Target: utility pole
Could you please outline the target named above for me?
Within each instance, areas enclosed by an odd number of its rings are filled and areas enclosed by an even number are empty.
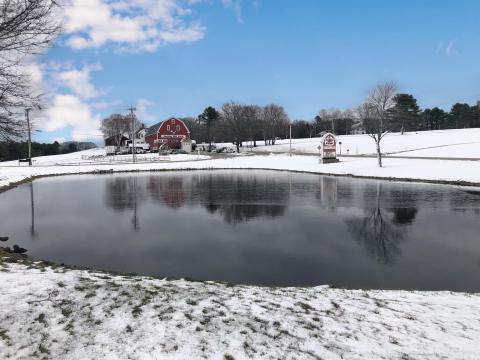
[[[31,147],[31,129],[29,117],[29,112],[33,109],[29,108],[26,108],[25,111],[26,118],[27,122],[28,134],[28,154],[29,166],[33,165],[32,164]]]
[[[290,146],[289,153],[291,157],[292,155],[292,125],[290,122],[289,127],[290,142]]]
[[[136,156],[135,139],[136,135],[135,122],[135,118],[134,111],[136,111],[136,109],[135,107],[131,107],[127,110],[129,110],[131,115],[132,121],[132,155],[133,163],[137,162],[136,161]]]

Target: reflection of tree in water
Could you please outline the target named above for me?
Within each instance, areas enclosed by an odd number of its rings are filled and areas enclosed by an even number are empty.
[[[417,212],[416,208],[398,208],[390,209],[393,214],[393,220],[384,214],[384,210],[380,207],[381,191],[381,183],[378,181],[376,195],[376,206],[370,210],[366,210],[366,216],[362,218],[347,220],[348,228],[354,239],[365,247],[368,253],[376,259],[379,263],[387,265],[393,265],[396,259],[401,253],[399,245],[404,241],[405,230],[397,225],[411,224],[413,222]]]
[[[106,179],[106,183],[105,202],[108,207],[118,211],[129,210],[133,210],[147,199],[146,189],[144,185],[139,183],[139,179],[135,176],[130,176],[126,177],[120,176],[114,176]]]
[[[413,223],[416,217],[418,211],[417,208],[413,207],[408,207],[410,208],[397,208],[389,209],[393,214],[393,222],[398,225],[408,225]]]
[[[223,215],[224,219],[229,223],[237,223],[250,220],[262,216],[274,218],[285,215],[286,203],[289,197],[288,188],[288,184],[278,182],[272,177],[260,176],[230,176],[211,174],[199,176],[194,186],[194,194],[193,201],[198,201],[211,213],[217,212]]]
[[[416,217],[418,211],[416,207],[415,207],[417,199],[421,196],[415,191],[411,191],[405,190],[403,187],[399,189],[395,188],[389,190],[388,195],[389,199],[389,203],[393,203],[393,208],[388,210],[393,213],[393,222],[398,225],[405,225],[412,224]]]
[[[461,188],[456,191],[451,193],[449,200],[450,205],[453,211],[466,214],[471,214],[476,216],[480,215],[480,191],[475,188],[471,188],[461,189]]]

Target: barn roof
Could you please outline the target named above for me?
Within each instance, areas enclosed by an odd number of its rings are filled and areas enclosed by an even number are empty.
[[[158,130],[163,122],[162,120],[161,122],[160,122],[149,127],[146,131],[146,135],[149,135],[156,134]]]
[[[145,135],[147,136],[148,135],[156,134],[163,123],[166,121],[174,119],[182,122],[183,124],[183,121],[177,118],[173,117],[168,119],[167,119],[151,126],[148,128]],[[187,129],[188,131],[188,128]]]

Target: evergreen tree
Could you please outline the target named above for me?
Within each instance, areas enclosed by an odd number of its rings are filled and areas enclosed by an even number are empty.
[[[198,116],[199,122],[205,126],[207,130],[207,137],[209,145],[210,150],[212,141],[214,127],[218,120],[220,116],[219,112],[213,107],[209,106],[203,111],[203,113]]]
[[[421,119],[419,114],[420,110],[416,100],[413,95],[400,93],[396,95],[394,99],[395,105],[391,110],[391,122],[390,127],[392,131],[401,131],[402,135],[406,131],[411,131],[418,130],[421,123]]]
[[[421,115],[422,121],[422,127],[426,130],[433,130],[444,129],[448,126],[448,122],[449,116],[445,111],[437,107],[432,108],[434,109],[425,109]]]
[[[472,109],[469,105],[465,103],[461,104],[462,103],[457,103],[452,106],[450,113],[450,126],[453,128],[460,128],[471,127],[473,118],[473,113]]]

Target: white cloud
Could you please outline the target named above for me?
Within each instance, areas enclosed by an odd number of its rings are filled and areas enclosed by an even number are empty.
[[[238,22],[241,23],[243,23],[242,11],[241,6],[241,0],[222,0],[223,5],[227,8],[232,10],[234,13]]]
[[[102,66],[99,64],[95,64],[93,65],[85,65],[80,69],[73,69],[59,72],[55,74],[56,79],[78,96],[84,99],[88,99],[97,97],[102,95],[106,92],[98,91],[95,87],[91,82],[91,71],[98,71],[102,70]]]
[[[94,116],[91,111],[90,106],[75,95],[67,94],[60,94],[54,96],[52,104],[46,111],[46,119],[44,123],[44,130],[49,131],[53,131],[70,127],[72,128],[71,134],[74,141],[81,141],[94,138],[98,138],[101,134],[100,130],[100,125],[101,121],[99,116]]]
[[[27,66],[26,71],[30,76],[36,92],[44,94],[42,107],[41,111],[32,112],[32,117],[35,122],[35,127],[45,132],[64,131],[61,136],[73,140],[81,141],[86,140],[100,141],[100,136],[101,111],[120,105],[121,100],[105,101],[102,97],[106,92],[97,89],[92,83],[92,72],[103,70],[101,64],[84,64],[77,68],[74,62],[66,62],[50,62],[41,64],[31,63]],[[70,136],[62,135],[66,132],[70,132]]]
[[[116,0],[72,0],[65,10],[65,30],[70,36],[67,40],[67,44],[74,49],[97,48],[109,44],[114,44],[122,51],[143,51],[154,52],[160,45],[179,42],[188,42],[200,40],[205,35],[205,28],[197,22],[188,19],[191,12],[190,7],[196,2],[181,0],[132,0],[128,1]]]
[[[92,107],[97,110],[102,110],[111,108],[116,107],[122,104],[122,101],[120,100],[114,100],[112,101],[99,101],[92,104]]]
[[[138,99],[136,103],[137,114],[137,118],[142,122],[147,123],[151,123],[157,120],[157,116],[148,113],[148,108],[153,106],[156,105],[152,102],[146,99]]]
[[[460,55],[460,54],[455,44],[455,40],[450,40],[446,45],[442,42],[438,45],[437,49],[437,53],[443,54],[447,56],[456,56]]]

